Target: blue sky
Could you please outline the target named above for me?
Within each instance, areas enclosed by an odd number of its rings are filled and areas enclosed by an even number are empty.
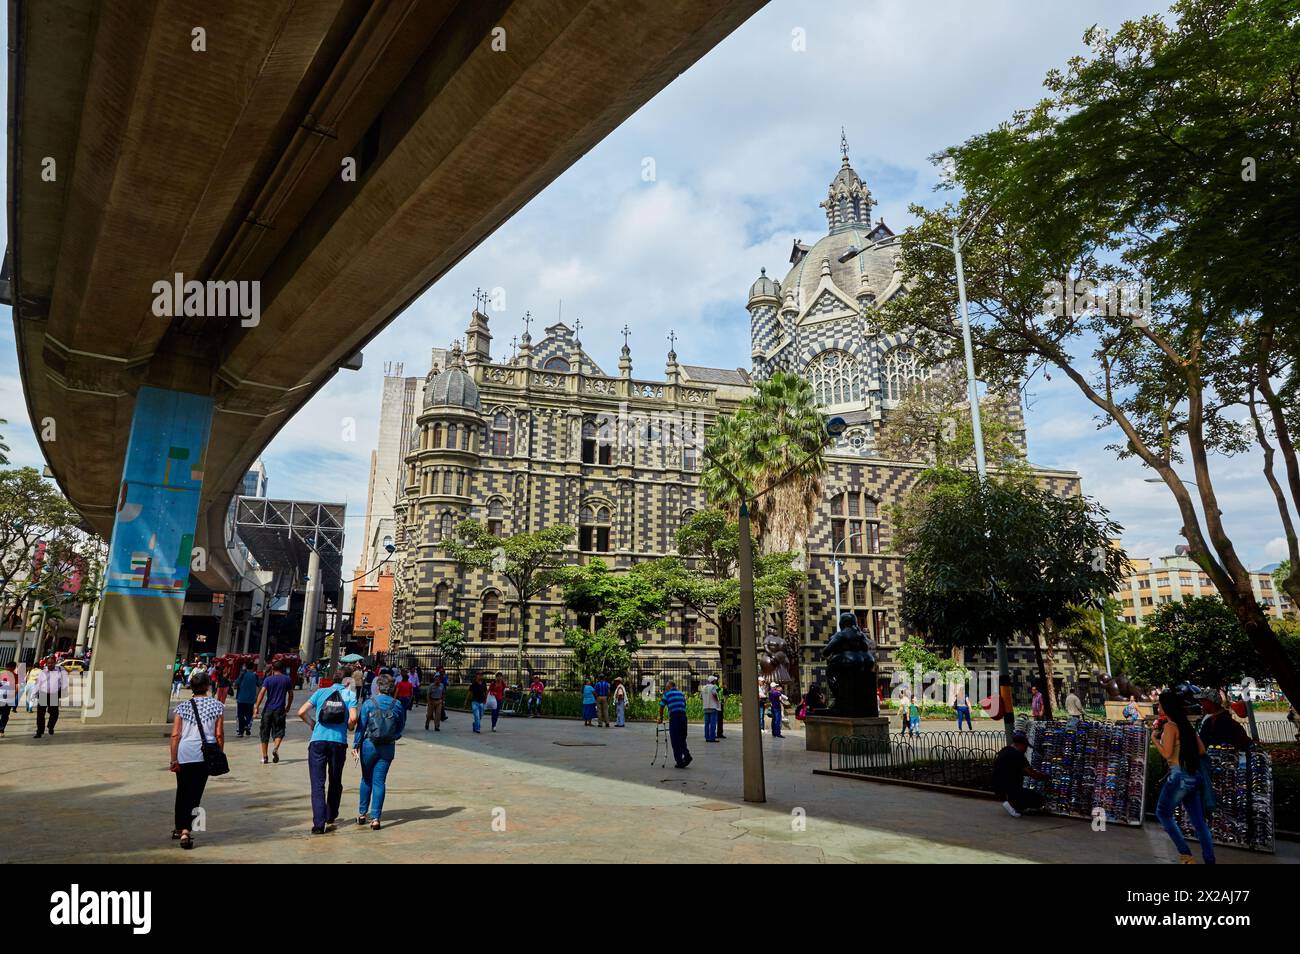
[[[506,310],[492,315],[494,356],[506,356],[526,309],[543,325],[580,317],[585,347],[608,371],[615,366],[624,323],[630,326],[635,375],[661,377],[670,329],[676,332],[681,361],[723,367],[749,367],[747,289],[761,269],[782,278],[793,238],[814,240],[826,231],[820,202],[838,165],[840,128],[846,130],[853,164],[880,203],[874,211],[897,232],[909,224],[908,204],[936,202],[930,154],[990,127],[1041,97],[1044,73],[1084,50],[1080,36],[1094,22],[1113,29],[1126,18],[1164,11],[1158,2],[874,0],[775,0],[622,125],[461,262],[369,345],[361,372],[342,372],[286,427],[264,454],[272,495],[345,502],[350,511],[347,566],[356,565],[384,362],[403,361],[407,375],[427,372],[429,348],[446,345],[465,328],[476,287],[505,289]],[[1135,462],[1117,462],[1106,448],[1118,432],[1097,431],[1089,405],[1067,380],[1034,381],[1027,412],[1029,451],[1034,463],[1080,471],[1085,493],[1099,498],[1125,527],[1124,544],[1135,557],[1167,554],[1178,542],[1179,515],[1165,487],[1143,483],[1150,474]],[[1228,528],[1247,563],[1255,567],[1284,557],[1278,521],[1254,456],[1213,462]],[[16,464],[42,464],[21,398],[9,309],[0,309],[0,416],[12,422],[3,430]],[[346,418],[356,418],[356,441],[342,440]],[[646,158],[654,160],[654,181],[641,177]],[[806,39],[806,49],[795,50],[795,30]]]

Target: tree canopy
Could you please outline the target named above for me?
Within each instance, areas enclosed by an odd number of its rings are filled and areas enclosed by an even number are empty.
[[[883,330],[910,329],[920,352],[947,354],[959,345],[952,256],[942,249],[961,228],[977,371],[993,388],[1016,388],[1039,372],[1065,376],[1096,409],[1099,426],[1117,428],[1116,455],[1137,458],[1162,478],[1180,512],[1190,556],[1209,576],[1289,695],[1300,698],[1300,680],[1252,593],[1250,576],[1228,532],[1209,457],[1256,449],[1292,563],[1284,588],[1300,604],[1300,545],[1292,515],[1300,503],[1300,469],[1294,438],[1300,412],[1300,322],[1295,318],[1300,269],[1300,145],[1294,118],[1300,110],[1300,21],[1295,0],[1179,0],[1169,20],[1155,15],[1124,23],[1112,36],[1094,27],[1083,38],[1092,51],[1047,74],[1045,98],[994,128],[938,155],[961,198],[940,208],[914,208],[921,223],[900,238],[900,266],[910,294],[883,308]]]
[[[1034,634],[1045,622],[1063,617],[1071,606],[1104,596],[1118,585],[1128,564],[1124,553],[1110,544],[1121,529],[1096,501],[1083,497],[1061,496],[1034,484],[985,480],[952,470],[934,469],[925,474],[898,516],[895,541],[904,558],[907,583],[902,606],[902,617],[934,646],[979,648],[994,640],[1009,640],[1014,633]]]

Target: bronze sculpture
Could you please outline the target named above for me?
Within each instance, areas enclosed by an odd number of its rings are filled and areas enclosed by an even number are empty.
[[[879,703],[876,690],[876,661],[874,655],[875,644],[858,625],[856,617],[852,613],[846,612],[840,615],[838,630],[822,650],[822,657],[827,660],[827,681],[832,700],[828,714],[845,717],[878,717]]]

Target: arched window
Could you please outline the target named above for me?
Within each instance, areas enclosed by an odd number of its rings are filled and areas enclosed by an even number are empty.
[[[611,518],[610,511],[606,506],[582,506],[579,523],[579,548],[584,552],[610,552],[610,526]]]
[[[504,515],[504,501],[500,498],[494,498],[488,502],[488,518],[487,525],[488,531],[493,537],[503,537]]]
[[[841,350],[829,350],[821,353],[809,363],[806,375],[813,388],[818,404],[827,407],[855,402],[861,399],[861,390],[858,363],[852,355]]]
[[[448,449],[456,449],[457,445],[457,434],[458,428],[456,424],[453,423],[448,425],[447,432],[447,440],[446,445]]]
[[[442,427],[441,423],[436,423],[432,429],[432,439],[431,448],[440,448],[442,445]]]
[[[901,346],[889,352],[884,359],[883,396],[885,401],[894,402],[902,400],[918,382],[929,378],[929,372],[921,367],[917,353],[909,347]]]
[[[878,504],[875,499],[861,491],[850,490],[842,492],[831,498],[830,504],[833,551],[837,554],[874,554],[880,552],[880,529]]]
[[[568,360],[560,356],[555,356],[546,360],[543,366],[543,370],[565,372],[570,371],[570,364]]]
[[[479,633],[481,641],[493,641],[497,638],[499,606],[499,594],[494,590],[489,590],[482,595]]]
[[[610,464],[612,460],[612,448],[610,443],[607,423],[598,428],[595,418],[591,416],[583,418],[582,429],[582,462],[588,464]]]
[[[438,584],[435,590],[435,605],[439,607],[445,607],[449,606],[450,592],[450,588],[448,584],[444,582]]]
[[[498,412],[493,419],[491,435],[491,451],[493,456],[502,457],[508,455],[509,439],[509,417],[503,412]]]
[[[452,538],[454,531],[454,518],[450,511],[445,511],[440,518],[440,539],[444,540],[448,540]]]

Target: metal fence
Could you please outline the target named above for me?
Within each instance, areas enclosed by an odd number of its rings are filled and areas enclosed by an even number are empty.
[[[1256,725],[1259,743],[1277,743],[1294,742],[1300,740],[1297,724],[1285,719],[1262,719],[1257,716]]]
[[[832,737],[829,754],[830,770],[857,774],[971,788],[988,788],[991,782],[993,760],[1006,743],[1004,733],[991,731],[967,732],[942,731],[913,736],[892,733],[888,738]]]
[[[407,669],[418,669],[422,683],[427,680],[438,666],[444,666],[452,685],[468,685],[476,672],[484,672],[489,678],[498,671],[512,684],[527,685],[535,677],[541,678],[548,689],[566,691],[581,691],[584,676],[571,653],[551,651],[525,651],[521,659],[516,651],[490,652],[468,651],[459,665],[448,665],[438,648],[422,648],[386,653],[380,663]],[[652,694],[662,691],[670,680],[688,694],[694,693],[710,675],[723,675],[718,662],[707,658],[663,657],[637,655],[625,671],[612,671],[604,673],[607,678],[622,677],[633,693]]]

